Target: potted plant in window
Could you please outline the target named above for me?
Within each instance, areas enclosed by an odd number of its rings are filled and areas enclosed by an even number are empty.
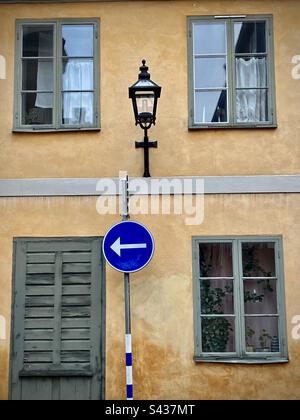
[[[231,323],[229,321],[226,317],[211,317],[205,318],[205,315],[204,315],[202,321],[202,343],[204,352],[226,352],[227,344],[229,340],[232,329]],[[211,287],[209,279],[208,281],[203,281],[201,289],[201,301],[203,314],[211,315],[223,315],[223,300],[226,294],[232,294],[232,288],[227,286],[224,288],[215,288]]]
[[[262,329],[261,334],[259,337],[259,341],[261,346],[257,351],[262,352],[270,352],[271,350],[271,342],[272,338],[265,329]]]
[[[246,332],[246,352],[254,352],[254,347],[251,343],[251,338],[255,335],[255,331],[251,328],[248,326],[247,325]]]

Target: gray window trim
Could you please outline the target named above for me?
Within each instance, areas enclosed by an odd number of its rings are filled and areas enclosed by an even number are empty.
[[[284,277],[282,236],[278,236],[215,236],[203,237],[196,236],[192,238],[193,274],[193,287],[194,341],[195,353],[194,358],[195,362],[210,362],[251,364],[278,363],[285,363],[289,362],[288,355],[286,318]],[[241,242],[275,242],[276,274],[278,274],[278,283],[277,287],[279,326],[280,353],[246,353],[245,348],[245,329],[243,321],[244,311],[244,306],[241,297],[243,293],[243,289],[242,278],[240,277],[241,263]],[[236,280],[234,285],[235,289],[236,343],[236,353],[203,353],[201,347],[201,311],[200,290],[199,249],[199,243],[215,242],[219,243],[230,242],[233,246],[233,275]]]
[[[100,95],[100,89],[99,85],[100,81],[100,55],[99,51],[100,47],[100,19],[96,18],[89,19],[87,18],[78,18],[74,19],[28,19],[16,20],[15,62],[14,107],[13,132],[32,132],[81,131],[100,131],[100,103],[99,99]],[[94,117],[94,125],[82,125],[78,126],[74,125],[63,126],[60,122],[61,99],[60,98],[60,85],[61,63],[59,59],[60,55],[61,44],[59,40],[62,24],[92,24],[94,27]],[[53,116],[53,125],[22,125],[21,120],[22,116],[21,103],[22,76],[21,78],[22,66],[21,54],[22,48],[22,27],[25,25],[53,25],[55,30],[54,41],[54,93]]]
[[[274,47],[273,15],[246,15],[241,17],[233,16],[224,17],[208,16],[189,16],[187,20],[188,32],[188,101],[189,105],[188,126],[190,130],[201,129],[232,128],[277,128],[276,111],[275,78]],[[227,36],[230,41],[227,41],[228,57],[228,96],[229,122],[225,123],[206,123],[200,124],[194,122],[194,78],[193,65],[194,61],[193,54],[193,27],[194,23],[208,21],[227,22]],[[234,104],[235,90],[235,76],[234,55],[232,41],[233,37],[232,30],[234,22],[240,22],[241,20],[246,21],[255,21],[262,20],[266,21],[267,47],[268,65],[267,69],[269,77],[268,104],[269,121],[260,123],[239,123],[235,122],[235,108]]]

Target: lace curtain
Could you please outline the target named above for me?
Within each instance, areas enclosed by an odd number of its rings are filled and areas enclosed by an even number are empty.
[[[237,122],[256,122],[267,121],[267,89],[256,89],[259,88],[264,88],[267,86],[266,67],[266,58],[257,58],[253,57],[249,59],[239,58],[236,61],[236,79],[237,87],[236,96],[236,100]],[[252,89],[243,89],[244,88],[254,88]]]
[[[93,124],[93,94],[86,92],[71,92],[69,93],[64,93],[63,100],[63,118],[65,123],[70,124]],[[93,89],[93,61],[68,60],[63,76],[63,90],[68,91],[72,91],[76,90],[81,91]]]

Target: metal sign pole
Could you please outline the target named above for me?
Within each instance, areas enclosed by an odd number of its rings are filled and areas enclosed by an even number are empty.
[[[125,340],[126,362],[126,392],[127,400],[133,400],[133,384],[132,361],[132,350],[131,327],[130,300],[130,277],[129,273],[124,273],[124,289],[125,311]],[[129,219],[129,203],[128,180],[128,175],[121,179],[122,193],[122,220],[125,221]]]

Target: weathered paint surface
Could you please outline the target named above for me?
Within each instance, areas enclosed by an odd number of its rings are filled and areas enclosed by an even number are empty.
[[[5,57],[7,65],[7,80],[0,80],[1,95],[0,100],[0,178],[37,177],[93,177],[117,176],[120,162],[125,162],[131,176],[141,176],[143,162],[141,150],[135,150],[134,141],[142,137],[142,131],[134,126],[131,106],[128,96],[128,86],[136,81],[139,66],[143,58],[147,59],[153,79],[162,86],[162,94],[158,109],[158,123],[150,132],[150,137],[159,141],[159,149],[151,151],[151,176],[196,175],[290,174],[300,171],[299,111],[300,93],[300,80],[292,79],[292,58],[300,53],[299,47],[300,29],[300,9],[298,0],[274,0],[240,1],[203,0],[197,1],[114,2],[74,4],[1,5],[0,22],[1,28],[0,55]],[[262,130],[222,130],[188,131],[187,86],[187,15],[259,14],[274,14],[276,82],[278,129]],[[99,17],[101,21],[100,37],[101,57],[101,132],[41,134],[12,134],[13,106],[15,19],[32,18],[69,18]]]
[[[293,340],[291,336],[293,316],[300,314],[300,290],[298,286],[300,263],[298,256],[300,252],[299,236],[300,232],[300,195],[263,195],[207,196],[205,200],[205,219],[203,224],[198,226],[185,226],[183,216],[135,216],[136,220],[147,225],[156,240],[156,252],[150,265],[142,271],[132,275],[132,323],[135,397],[141,399],[160,398],[164,399],[243,398],[300,398],[300,341]],[[290,363],[282,365],[252,366],[209,364],[196,364],[193,360],[192,268],[191,239],[193,235],[230,235],[283,235],[288,336]],[[10,199],[0,201],[0,228],[1,232],[0,265],[1,296],[0,303],[0,313],[6,317],[9,327],[11,312],[12,244],[13,237],[28,236],[103,236],[110,226],[119,220],[119,216],[101,216],[96,213],[96,198],[65,198],[33,199],[29,198],[20,200]],[[107,266],[107,299],[106,398],[111,399],[125,399],[123,276]],[[10,343],[8,339],[0,342],[0,400],[8,397],[8,364]]]
[[[153,80],[163,87],[158,113],[158,125],[150,130],[150,138],[159,140],[159,150],[151,150],[151,175],[156,176],[195,175],[229,175],[300,174],[299,108],[300,98],[300,80],[292,77],[292,58],[300,53],[299,0],[272,0],[242,1],[202,0],[198,1],[115,2],[111,3],[0,5],[0,23],[1,27],[0,54],[6,61],[6,80],[0,79],[0,178],[81,177],[95,177],[117,176],[120,169],[127,169],[130,176],[140,176],[143,171],[142,152],[134,149],[134,141],[141,137],[142,131],[135,127],[127,89],[136,79],[139,65],[143,57],[147,59]],[[245,195],[207,196],[205,200],[205,222],[198,226],[186,226],[182,216],[137,216],[137,220],[148,226],[156,239],[156,254],[148,268],[132,276],[132,315],[135,398],[197,399],[236,398],[300,398],[300,341],[291,339],[292,317],[300,314],[299,261],[300,246],[299,195],[284,194],[280,195]],[[283,234],[287,315],[290,363],[285,365],[252,366],[197,364],[193,362],[192,264],[191,237],[198,235],[273,235]],[[257,14],[274,14],[277,114],[278,128],[265,130],[222,130],[188,131],[187,86],[187,47],[186,16],[192,15]],[[25,134],[12,133],[13,117],[15,19],[30,18],[81,18],[99,17],[101,21],[100,35],[101,55],[101,132]],[[0,399],[8,398],[12,269],[12,243],[15,236],[103,236],[110,226],[119,220],[119,216],[101,216],[96,213],[96,198],[65,198],[29,199],[1,199],[0,207],[0,315],[6,318],[6,339],[0,339]],[[106,395],[108,399],[125,399],[125,386],[123,296],[123,276],[107,267],[107,361]]]

